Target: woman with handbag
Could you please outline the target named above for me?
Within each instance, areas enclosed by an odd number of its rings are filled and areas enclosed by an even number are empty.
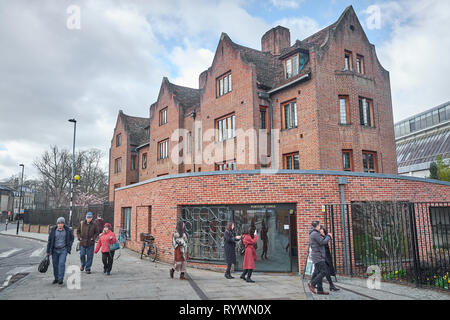
[[[240,278],[250,283],[255,283],[251,278],[252,273],[255,268],[255,261],[257,260],[256,249],[257,240],[258,240],[256,228],[253,224],[248,233],[243,236],[243,243],[245,247],[245,252],[243,264],[243,272]]]
[[[99,238],[95,249],[95,253],[97,253],[101,247],[102,256],[102,260],[104,267],[104,273],[110,275],[112,267],[114,255],[115,251],[110,250],[110,245],[114,245],[117,241],[116,237],[113,231],[111,231],[111,224],[105,223],[103,231]]]
[[[181,271],[180,280],[187,280],[185,277],[186,268],[188,256],[187,244],[188,240],[187,236],[185,232],[185,226],[184,222],[180,220],[177,224],[176,230],[173,235],[172,243],[174,250],[174,264],[170,271],[170,277],[174,279],[174,271]]]

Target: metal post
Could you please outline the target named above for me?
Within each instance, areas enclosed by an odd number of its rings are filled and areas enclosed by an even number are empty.
[[[346,215],[345,196],[344,187],[348,182],[347,183],[347,178],[341,177],[339,179],[338,177],[338,182],[340,189],[341,202],[342,222],[342,228],[343,228],[342,232],[344,243],[344,262],[345,270],[346,274],[349,274],[348,257],[348,248],[346,232],[347,228],[346,223],[347,217],[346,219]]]
[[[18,212],[19,210],[17,217],[17,224],[16,235],[18,235],[19,231],[21,206],[22,200],[23,187],[23,183],[24,165],[22,164],[18,165],[22,167],[22,169],[21,184],[19,200],[19,207]]]
[[[195,172],[195,150],[196,146],[195,137],[195,125],[196,113],[194,110],[191,114],[191,115],[193,119],[193,130],[192,135],[191,148],[193,156],[193,172]]]
[[[75,123],[74,124],[74,128],[73,143],[72,165],[71,175],[70,184],[70,206],[69,223],[68,222],[69,229],[72,225],[71,222],[72,218],[73,206],[73,185],[74,175],[75,155],[75,147],[76,127],[76,120],[74,119],[70,119],[67,121]]]

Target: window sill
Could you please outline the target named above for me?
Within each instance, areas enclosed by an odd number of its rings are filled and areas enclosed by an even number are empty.
[[[285,129],[281,129],[281,132],[288,132],[294,129],[298,129],[298,126],[294,127]]]
[[[360,125],[362,128],[369,129],[376,129],[376,126],[372,126]]]
[[[346,127],[352,127],[352,123],[348,124],[338,123],[339,126]]]
[[[227,95],[233,92],[231,91],[228,92],[222,95],[218,96],[216,96],[216,99],[218,99]]]

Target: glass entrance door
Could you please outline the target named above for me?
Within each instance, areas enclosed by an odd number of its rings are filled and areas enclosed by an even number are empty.
[[[295,206],[281,206],[275,205],[273,206],[251,206],[248,208],[236,208],[232,210],[233,214],[233,219],[238,233],[248,232],[251,225],[255,225],[258,237],[256,253],[257,253],[257,260],[255,263],[255,271],[280,272],[292,272],[291,258],[292,254],[290,224],[291,220],[291,216],[295,214]],[[242,270],[244,256],[241,256],[238,252],[236,269]],[[251,208],[253,207],[263,207],[261,208]]]

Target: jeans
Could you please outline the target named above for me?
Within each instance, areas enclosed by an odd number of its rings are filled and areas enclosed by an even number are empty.
[[[329,270],[328,266],[325,261],[317,262],[314,266],[317,271],[318,269],[318,273],[312,278],[311,283],[315,287],[317,284],[317,288],[319,292],[323,291],[322,281],[325,276],[326,278],[329,274]]]
[[[86,271],[90,271],[93,262],[94,252],[94,245],[90,246],[80,246],[80,255],[81,265],[84,269],[85,266]],[[87,257],[87,262],[86,259],[86,255]]]
[[[52,254],[52,259],[54,275],[54,279],[59,281],[63,281],[65,272],[65,266],[67,254],[67,250],[66,248],[58,249],[54,248]]]

